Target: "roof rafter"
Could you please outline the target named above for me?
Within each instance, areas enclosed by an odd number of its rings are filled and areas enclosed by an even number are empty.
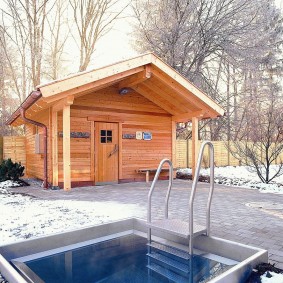
[[[158,106],[162,108],[166,111],[172,115],[178,114],[176,113],[178,112],[171,107],[165,102],[158,99],[158,94],[144,85],[140,84],[138,85],[133,87],[134,90],[142,95],[146,98],[154,103]]]

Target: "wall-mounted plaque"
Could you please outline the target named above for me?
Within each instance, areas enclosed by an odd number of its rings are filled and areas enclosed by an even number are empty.
[[[70,132],[70,137],[73,138],[90,138],[90,133],[86,132]],[[61,137],[63,137],[63,132],[58,132],[58,136]]]
[[[152,133],[150,132],[143,132],[143,140],[152,140]]]
[[[143,132],[141,131],[137,131],[136,134],[136,139],[138,140],[142,140],[143,138]]]
[[[135,139],[136,137],[136,135],[134,134],[123,134],[122,137],[124,139]]]

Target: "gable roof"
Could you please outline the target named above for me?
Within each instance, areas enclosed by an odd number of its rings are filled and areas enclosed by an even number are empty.
[[[67,77],[44,84],[38,86],[36,91],[32,93],[12,115],[7,122],[7,124],[19,125],[23,123],[20,114],[20,108],[24,106],[28,117],[32,117],[37,113],[70,96],[75,98],[107,87],[118,83],[119,94],[123,94],[132,89],[145,97],[160,107],[173,116],[173,120],[180,122],[191,120],[192,117],[207,118],[212,118],[224,115],[224,110],[220,106],[204,93],[176,71],[151,52],[133,58],[100,68],[75,74]]]

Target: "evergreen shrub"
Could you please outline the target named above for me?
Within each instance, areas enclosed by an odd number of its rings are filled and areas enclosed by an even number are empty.
[[[20,161],[19,163],[15,162],[15,163],[10,159],[6,159],[8,160],[3,160],[1,164],[0,165],[0,182],[8,180],[18,181],[20,177],[21,177],[25,174],[23,173],[25,168],[25,167],[21,165]]]

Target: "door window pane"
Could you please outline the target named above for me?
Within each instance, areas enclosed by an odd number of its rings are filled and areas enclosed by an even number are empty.
[[[112,130],[101,130],[100,133],[100,142],[103,143],[112,143]]]

